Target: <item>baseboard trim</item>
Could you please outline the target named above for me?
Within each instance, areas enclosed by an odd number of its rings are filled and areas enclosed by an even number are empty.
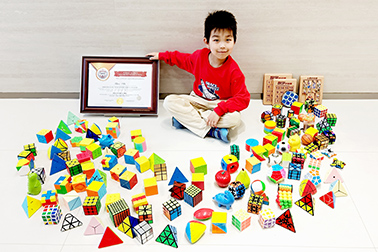
[[[80,99],[80,93],[76,92],[0,92],[0,99]],[[378,92],[324,92],[323,95],[323,99],[378,99]],[[262,93],[251,93],[251,99],[262,99]],[[165,93],[159,93],[159,99],[163,99],[170,94]]]

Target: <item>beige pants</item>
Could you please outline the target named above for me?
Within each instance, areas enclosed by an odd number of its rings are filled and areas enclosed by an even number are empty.
[[[209,101],[202,98],[198,96],[192,91],[190,95],[170,95],[166,97],[163,104],[165,109],[171,113],[173,117],[188,129],[197,135],[203,138],[207,134],[211,127],[206,124],[207,118],[213,110],[221,100]],[[217,125],[218,128],[230,128],[232,129],[240,125],[241,119],[240,112],[236,112],[224,114],[220,119]]]

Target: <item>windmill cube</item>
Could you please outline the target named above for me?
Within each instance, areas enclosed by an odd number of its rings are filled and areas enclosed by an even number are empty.
[[[118,158],[122,157],[125,153],[126,152],[126,148],[125,144],[118,141],[116,142],[110,146],[110,149],[114,155]]]
[[[263,202],[264,197],[263,196],[252,193],[251,192],[248,202],[248,206],[247,210],[249,213],[258,214],[261,210]]]
[[[84,152],[85,150],[86,152],[86,147],[90,145],[95,142],[94,139],[90,138],[84,138],[79,144],[80,150]]]
[[[68,175],[62,175],[64,176],[60,176],[56,182],[55,181],[54,186],[58,194],[65,194],[71,191],[72,189],[72,185],[71,181],[72,181],[71,177]]]
[[[302,111],[303,107],[303,103],[296,101],[294,102],[293,102],[291,106],[291,110],[293,110],[295,115],[299,115]]]
[[[199,203],[202,201],[202,190],[197,187],[193,185],[190,185],[189,187],[184,190],[184,201],[190,205],[190,206],[194,207]]]
[[[92,181],[87,187],[86,189],[88,197],[89,196],[98,196],[100,200],[104,197],[107,192],[106,187],[104,182],[94,181]]]
[[[52,130],[43,129],[39,131],[36,136],[37,136],[37,138],[40,143],[44,143],[46,144],[53,140],[54,138],[52,131]]]
[[[86,148],[87,152],[91,155],[90,156],[93,160],[101,156],[102,154],[101,146],[95,143],[93,143],[89,145]]]
[[[72,177],[81,173],[82,173],[82,169],[81,165],[77,159],[71,159],[73,160],[66,161],[67,170],[71,176]]]
[[[139,151],[135,149],[130,148],[129,150],[128,148],[124,155],[125,162],[126,164],[130,164],[134,165],[135,164],[135,160],[139,157]]]
[[[211,221],[211,231],[213,234],[220,233],[227,233],[227,225],[226,227],[227,221],[227,213],[225,212],[215,212],[215,210],[212,214]]]
[[[85,174],[87,178],[87,179],[91,179],[96,170],[95,167],[94,163],[91,161],[87,161],[82,163],[81,164],[83,174]]]
[[[150,224],[149,224],[145,221],[144,221],[140,223],[133,228],[137,240],[142,244],[144,244],[149,240],[153,238],[153,230]]]
[[[112,155],[104,155],[106,156],[102,159],[101,163],[103,168],[103,170],[108,171],[110,171],[117,163],[118,165],[118,161],[116,156]]]
[[[42,219],[45,225],[55,225],[59,224],[60,220],[62,216],[62,213],[59,205],[47,205],[45,206],[44,206],[42,214]]]
[[[150,169],[150,163],[146,156],[141,156],[135,159],[135,164],[136,168],[140,173],[144,173],[146,171]]]
[[[170,246],[176,248],[178,248],[178,243],[177,230],[174,226],[170,225],[167,225],[157,238],[156,241],[157,242]]]
[[[148,178],[144,179],[144,184],[145,192],[146,196],[158,195],[158,188],[157,184],[156,177],[151,177],[153,178]]]
[[[154,223],[153,222],[152,207],[152,205],[150,204],[146,205],[143,205],[139,207],[138,212],[138,216],[139,222],[145,221],[150,224]]]
[[[121,199],[114,202],[108,205],[107,209],[109,210],[109,214],[110,218],[115,226],[118,227],[123,221],[127,216],[130,216],[130,210],[125,200],[121,198]]]
[[[87,185],[86,182],[86,175],[84,174],[80,174],[72,177],[72,186],[75,191],[79,193],[81,192],[85,192],[86,190]]]
[[[120,182],[120,176],[127,170],[126,166],[124,166],[120,164],[116,164],[110,171],[111,178],[118,182]]]
[[[86,197],[83,203],[83,210],[85,215],[98,215],[100,211],[101,206],[101,202],[98,196],[90,196]]]
[[[191,159],[190,162],[190,171],[193,173],[202,173],[206,175],[207,173],[207,165],[203,157],[198,157],[200,158]]]
[[[131,238],[135,238],[136,235],[135,234],[133,230],[134,227],[139,223],[137,218],[131,216],[127,216],[123,221],[118,227],[119,230],[130,237]]]
[[[119,124],[118,122],[108,122],[108,124],[106,126],[106,133],[110,135],[114,138],[115,138],[115,139],[119,137],[120,133],[120,129]]]
[[[139,207],[143,205],[147,205],[148,204],[147,199],[145,193],[139,193],[141,194],[137,194],[133,196],[132,197],[131,199],[133,207],[136,212],[138,212]]]
[[[261,170],[261,161],[259,159],[254,156],[253,156],[247,159],[246,158],[246,162],[245,169],[248,171],[252,174],[257,172]]]
[[[184,192],[186,188],[186,184],[184,183],[180,183],[175,181],[172,188],[169,190],[171,193],[171,197],[181,200],[184,199]]]
[[[329,139],[323,134],[319,134],[321,135],[317,135],[314,139],[314,143],[318,148],[320,150],[326,149],[328,147]]]
[[[300,180],[301,174],[301,165],[299,164],[290,163],[289,165],[288,178],[289,179],[296,180]]]
[[[154,165],[154,174],[157,181],[167,180],[167,168],[165,163],[161,164],[158,164]]]
[[[71,211],[83,205],[82,204],[79,194],[75,191],[73,190],[67,193],[68,194],[63,195],[63,200],[62,200],[64,205]]]
[[[202,190],[204,190],[204,174],[202,173],[192,173],[192,185],[194,185]]]
[[[30,170],[31,173],[35,173],[37,174],[37,178],[41,183],[43,185],[45,181],[46,178],[45,169],[42,167],[38,168],[34,168]]]
[[[137,176],[136,174],[130,171],[125,171],[119,178],[121,187],[131,190],[134,186],[138,183]]]
[[[239,166],[239,163],[237,157],[231,154],[227,154],[229,155],[224,156],[221,161],[221,166],[223,170],[226,170],[230,172],[231,173],[235,172]]]
[[[244,209],[240,209],[232,215],[232,224],[240,231],[242,231],[249,227],[251,223],[251,217]]]
[[[326,107],[323,105],[319,105],[315,107],[314,112],[315,116],[319,118],[321,118],[325,117],[328,111],[327,107]]]
[[[260,226],[264,229],[267,228],[271,228],[275,226],[276,219],[275,215],[271,209],[269,208],[267,209],[263,209],[259,214],[259,222]]]
[[[41,202],[42,206],[53,205],[57,205],[58,203],[58,198],[57,191],[55,190],[48,190],[43,192],[42,193],[41,198]]]
[[[109,212],[108,207],[108,205],[117,201],[121,199],[120,193],[114,193],[112,194],[107,194],[106,197],[105,203],[105,207],[107,211],[108,212]]]
[[[327,121],[330,126],[335,126],[337,121],[337,117],[336,114],[331,113],[327,113],[325,117]]]
[[[177,201],[176,199],[172,198],[171,199],[163,203],[163,214],[171,221],[175,219],[182,214],[181,211],[181,206]]]

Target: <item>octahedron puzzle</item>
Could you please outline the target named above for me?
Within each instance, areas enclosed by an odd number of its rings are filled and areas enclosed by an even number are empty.
[[[177,201],[176,199],[172,198],[171,199],[163,203],[163,212],[166,217],[171,221],[175,219],[179,216],[181,215],[181,206]]]
[[[130,210],[125,200],[121,198],[121,199],[112,203],[108,205],[109,214],[110,218],[115,226],[118,227],[123,221],[126,217],[130,215]]]

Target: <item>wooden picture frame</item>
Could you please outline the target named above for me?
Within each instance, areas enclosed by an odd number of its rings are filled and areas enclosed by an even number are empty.
[[[297,92],[297,79],[274,79],[273,82],[273,92],[272,96],[273,96],[272,100],[273,104],[271,105],[282,104],[282,97],[287,91],[291,91],[295,93]]]
[[[109,114],[118,115],[158,115],[159,80],[159,61],[152,61],[145,57],[96,57],[82,56],[82,62],[80,108],[81,113]]]
[[[273,80],[276,79],[292,79],[292,74],[286,73],[266,73],[265,75],[264,73],[263,84],[263,104],[266,105],[274,105],[273,102]]]
[[[314,75],[310,76],[300,76],[299,83],[299,94],[298,101],[304,104],[307,99],[312,99],[316,101],[318,105],[322,104],[323,93],[324,81],[324,76],[317,76]]]

